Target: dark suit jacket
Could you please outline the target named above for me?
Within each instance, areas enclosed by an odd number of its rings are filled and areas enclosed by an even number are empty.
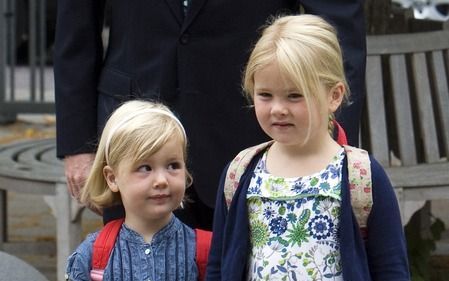
[[[192,0],[187,15],[182,15],[181,0],[111,0],[110,36],[107,51],[103,53],[101,34],[104,12],[104,0],[59,0],[54,61],[56,96],[57,130],[57,144],[58,156],[94,151],[97,134],[102,128],[108,116],[121,102],[131,99],[145,99],[161,101],[171,107],[185,126],[189,140],[189,168],[194,178],[194,186],[201,200],[209,206],[214,205],[220,172],[233,155],[245,147],[259,143],[266,138],[260,129],[241,92],[241,74],[252,47],[258,37],[260,28],[271,15],[299,13],[299,1],[286,0]],[[321,15],[335,24],[345,51],[346,68],[353,93],[362,97],[365,65],[365,37],[362,0],[308,0],[301,3],[307,13]],[[360,118],[352,113],[351,118],[356,120]]]

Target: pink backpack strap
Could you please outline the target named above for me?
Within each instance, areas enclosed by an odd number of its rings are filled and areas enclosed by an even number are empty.
[[[224,194],[226,203],[228,208],[229,208],[233,198],[235,192],[238,187],[240,179],[247,167],[250,162],[257,153],[271,145],[274,141],[269,141],[243,150],[240,152],[238,154],[231,162],[226,173],[225,181],[224,186]]]
[[[196,263],[198,268],[199,280],[201,281],[205,279],[205,276],[208,259],[211,242],[212,234],[212,232],[210,231],[203,230],[199,229],[195,229],[196,237]]]
[[[344,146],[347,157],[348,165],[348,174],[351,203],[354,213],[363,237],[366,238],[367,233],[367,220],[373,205],[372,192],[371,164],[368,152],[364,150],[350,146]]]
[[[367,229],[367,223],[368,217],[371,211],[373,202],[372,195],[371,164],[368,152],[362,149],[350,146],[348,146],[346,134],[344,130],[336,120],[333,120],[333,124],[337,131],[337,142],[345,148],[348,162],[348,176],[351,202],[352,208],[359,226],[362,238],[367,239],[368,234]]]
[[[118,219],[109,222],[102,228],[97,237],[93,245],[92,262],[92,267],[90,275],[92,281],[102,281],[103,279],[104,270],[106,267],[117,237],[123,223],[125,219]]]

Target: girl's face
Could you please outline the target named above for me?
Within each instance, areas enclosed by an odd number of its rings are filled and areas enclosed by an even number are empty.
[[[133,164],[125,160],[119,163],[117,171],[110,169],[109,173],[105,170],[105,176],[111,190],[115,192],[120,192],[122,200],[126,213],[126,222],[144,221],[150,223],[164,224],[169,222],[173,210],[179,207],[184,196],[186,185],[186,170],[182,144],[179,140],[172,138],[158,151],[142,162]]]
[[[253,97],[256,115],[259,123],[264,132],[277,142],[282,144],[303,146],[307,143],[312,143],[319,137],[328,134],[327,127],[327,116],[322,116],[316,103],[312,99],[310,102],[310,108],[308,108],[305,98],[296,88],[292,82],[283,78],[276,63],[271,63],[256,72],[254,76],[254,97]],[[311,124],[309,137],[307,137],[309,128],[309,124]],[[322,94],[325,94],[324,89]]]

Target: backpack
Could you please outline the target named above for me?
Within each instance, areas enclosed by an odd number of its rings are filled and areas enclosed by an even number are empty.
[[[107,265],[118,234],[124,221],[123,217],[122,219],[118,219],[108,222],[100,231],[93,245],[92,262],[92,269],[90,273],[91,280],[96,281],[102,281],[103,279],[104,270]],[[212,234],[212,232],[199,229],[195,229],[196,239],[196,262],[198,267],[199,281],[204,280],[208,258]]]
[[[347,156],[348,166],[348,175],[351,203],[355,217],[359,226],[361,235],[365,241],[367,238],[367,221],[373,204],[372,193],[371,168],[369,156],[365,150],[347,145],[346,135],[340,125],[335,122],[335,126],[338,132],[337,142],[344,147]],[[270,146],[275,141],[270,141],[248,148],[240,152],[231,162],[226,173],[224,188],[224,193],[226,204],[229,209],[235,192],[239,185],[240,179],[250,162],[256,154]]]

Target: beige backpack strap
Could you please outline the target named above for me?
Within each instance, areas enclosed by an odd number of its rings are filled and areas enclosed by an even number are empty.
[[[244,172],[245,172],[246,168],[252,159],[257,153],[271,145],[274,141],[269,141],[246,149],[238,153],[238,154],[231,162],[226,173],[225,181],[224,186],[224,193],[227,206],[229,209],[233,197],[235,192],[238,187],[240,179]]]
[[[348,173],[350,193],[351,203],[354,213],[360,228],[363,230],[367,227],[367,221],[373,204],[372,193],[371,164],[369,156],[367,151],[354,147],[345,145],[344,148],[347,156],[348,166]]]

